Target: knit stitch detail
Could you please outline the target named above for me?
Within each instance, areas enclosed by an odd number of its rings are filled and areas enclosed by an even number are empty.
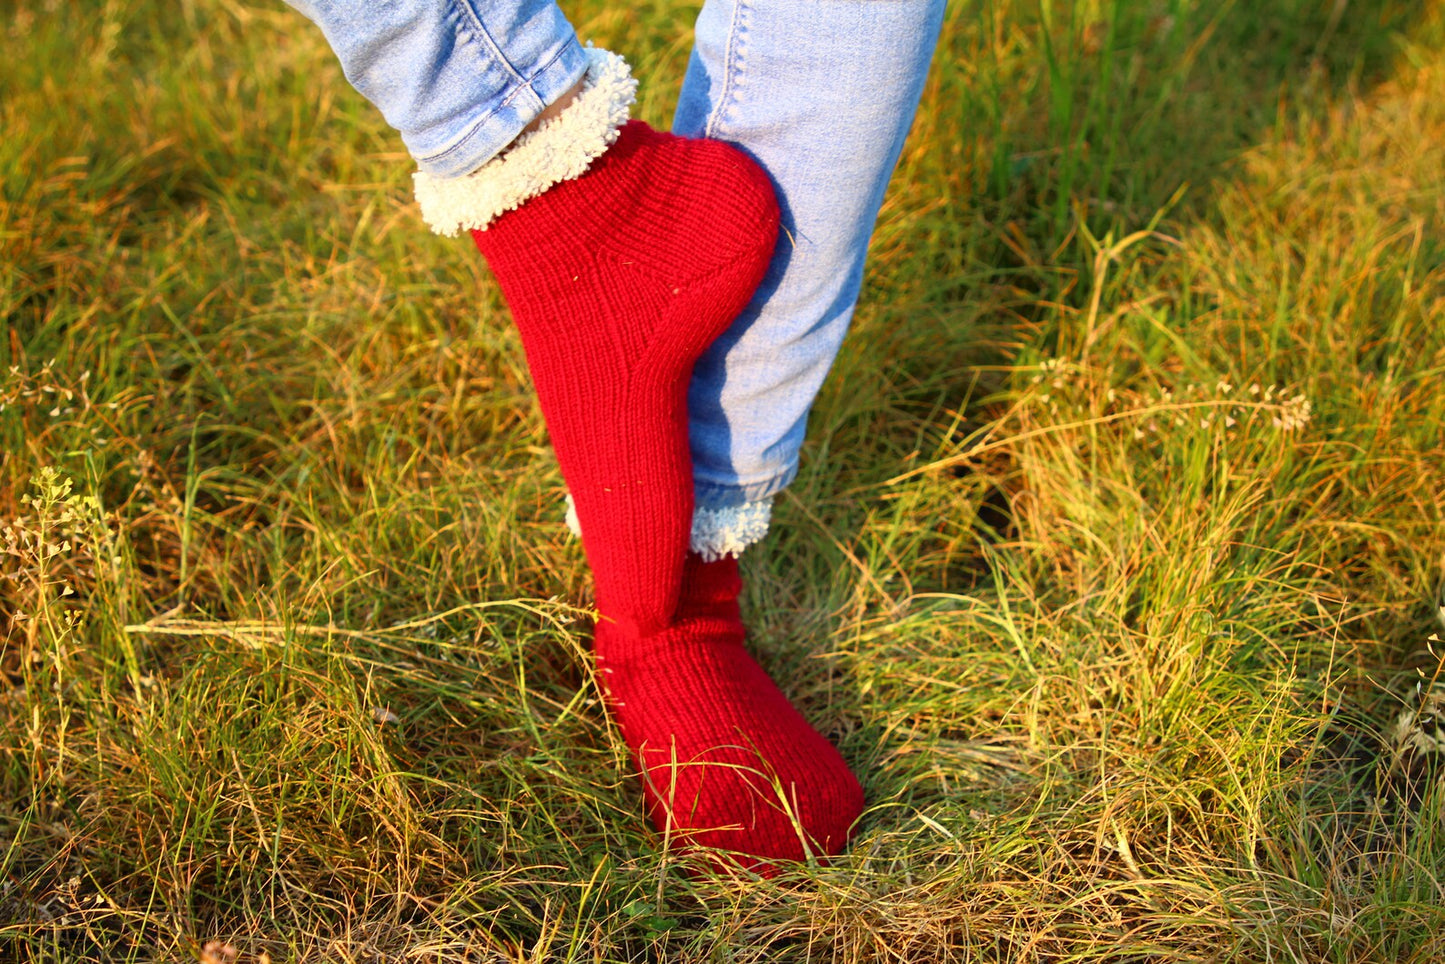
[[[613,144],[579,176],[562,182],[493,221],[488,229],[471,232],[511,310],[562,476],[576,502],[599,613],[639,636],[665,629],[676,609],[680,572],[691,532],[694,479],[687,443],[686,389],[697,359],[745,307],[768,268],[780,213],[768,176],[748,155],[722,142],[677,137],[629,119]]]
[[[415,195],[425,222],[438,235],[455,236],[464,230],[484,230],[493,220],[561,182],[580,176],[617,138],[619,129],[628,119],[638,85],[622,57],[609,51],[590,47],[585,51],[589,64],[580,93],[559,115],[541,124],[537,129],[519,137],[509,149],[466,177],[442,178],[420,171],[413,174]]]
[[[713,509],[699,506],[694,508],[689,549],[707,562],[713,562],[729,555],[738,556],[743,550],[765,538],[770,526],[772,499],[745,502],[738,506]],[[574,536],[581,537],[581,528],[570,492],[566,497],[565,525]]]

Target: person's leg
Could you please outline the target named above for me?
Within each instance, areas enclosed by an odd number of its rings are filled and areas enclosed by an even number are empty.
[[[450,134],[411,138],[445,146],[426,157],[456,156],[446,145],[461,144],[486,163],[462,178],[424,169],[415,178],[423,219],[442,235],[470,229],[513,310],[560,467],[574,497],[598,597],[597,659],[610,704],[643,771],[653,820],[679,837],[728,847],[764,861],[803,856],[812,842],[836,851],[862,804],[856,782],[834,749],[802,720],[744,650],[726,567],[699,573],[685,561],[693,513],[693,474],[687,438],[686,393],[695,360],[747,303],[771,260],[779,213],[768,177],[745,155],[720,141],[679,138],[626,119],[634,87],[619,57],[587,50],[584,89],[553,119],[522,135],[531,112],[505,111],[546,68],[476,42],[506,36],[516,8],[537,8],[537,3],[494,3],[453,18],[452,6],[418,1],[341,17],[335,4],[307,7],[337,45],[351,79],[389,113],[394,122],[432,110],[412,88],[438,76],[464,76],[447,63],[454,56],[496,80],[473,91],[447,86],[445,118],[508,118],[507,124],[453,125]],[[525,49],[566,52],[573,41],[556,36]],[[547,90],[566,93],[571,73],[561,72]]]
[[[945,0],[707,0],[696,25],[696,43],[673,124],[674,133],[720,139],[740,146],[762,165],[774,182],[783,211],[783,234],[766,278],[747,309],[698,361],[689,392],[689,418],[697,497],[693,547],[709,559],[755,542],[765,534],[771,498],[795,476],[807,414],[845,334],[860,290],[867,245],[890,178],[915,113],[942,22]]]
[[[561,468],[577,505],[601,613],[638,632],[656,632],[673,618],[692,516],[691,468],[686,446],[685,386],[696,357],[727,326],[755,287],[754,263],[771,252],[776,232],[776,206],[766,178],[741,154],[717,142],[681,139],[626,120],[636,87],[619,57],[582,47],[560,10],[549,0],[390,0],[295,0],[325,33],[352,84],[398,129],[417,161],[416,193],[425,221],[441,234],[472,230],[513,310]],[[588,89],[551,121],[526,134],[531,123],[586,76]]]
[[[697,41],[674,126],[675,133],[735,141],[765,166],[781,197],[785,232],[761,287],[743,315],[703,356],[695,368],[688,401],[697,503],[677,622],[664,633],[640,640],[598,626],[598,664],[618,706],[619,721],[643,768],[647,804],[660,824],[687,814],[682,830],[692,839],[769,858],[835,853],[845,845],[864,803],[861,788],[837,750],[810,726],[744,649],[736,554],[766,534],[771,500],[795,475],[806,415],[843,337],[858,295],[868,239],[917,104],[942,20],[943,0],[708,0],[697,23]],[[720,778],[733,786],[722,799],[708,791]],[[765,872],[775,866],[765,859],[750,865]]]
[[[696,43],[673,132],[734,142],[760,161],[778,189],[786,228],[765,280],[742,317],[699,359],[688,398],[697,503],[678,619],[667,631],[641,640],[598,627],[598,665],[609,678],[622,727],[643,766],[647,803],[659,822],[686,811],[690,839],[773,858],[835,853],[844,846],[864,803],[860,786],[835,748],[811,727],[747,653],[737,601],[740,588],[735,555],[766,534],[771,497],[794,477],[807,413],[839,346],[859,292],[868,239],[918,102],[942,19],[943,0],[708,0],[698,21]],[[719,775],[752,791],[729,793],[730,809],[707,791]],[[660,665],[647,662],[659,651],[669,655]],[[738,799],[753,801],[746,812],[734,806]]]

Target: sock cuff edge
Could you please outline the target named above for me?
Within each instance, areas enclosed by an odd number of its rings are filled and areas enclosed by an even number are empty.
[[[469,175],[450,179],[419,171],[413,173],[414,193],[424,222],[438,235],[454,237],[464,230],[485,230],[492,221],[563,181],[578,177],[613,144],[635,101],[637,83],[623,57],[610,51],[589,46],[585,51],[589,63],[582,91],[560,114],[518,138],[509,148]]]

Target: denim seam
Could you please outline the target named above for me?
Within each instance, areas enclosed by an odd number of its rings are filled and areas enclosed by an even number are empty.
[[[751,13],[751,0],[737,0],[729,33],[728,49],[725,55],[725,77],[723,90],[718,98],[717,105],[704,128],[704,137],[717,139],[723,125],[725,116],[729,109],[740,101],[737,89],[739,79],[745,73],[749,22]]]
[[[417,160],[423,163],[434,163],[445,159],[464,149],[490,121],[503,112],[521,91],[530,89],[535,80],[542,76],[564,57],[576,41],[569,41],[556,54],[534,73],[530,80],[522,79],[520,84],[500,102],[497,108],[478,118],[454,144],[442,151],[430,154]],[[507,69],[512,70],[509,63]]]
[[[509,59],[504,55],[499,46],[487,30],[481,19],[480,15],[469,0],[453,0],[454,6],[460,9],[470,20],[472,25],[483,40],[491,55],[506,67],[515,83],[524,86],[527,82]]]

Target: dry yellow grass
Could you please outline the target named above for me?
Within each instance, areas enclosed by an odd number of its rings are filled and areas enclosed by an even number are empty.
[[[65,10],[17,0],[3,29],[25,54],[0,61],[0,919],[0,957],[23,960],[418,961],[1436,961],[1445,957],[1445,828],[1430,695],[1442,669],[1432,595],[1444,554],[1445,190],[1445,26],[1440,3],[1180,0],[1152,4],[967,0],[954,4],[922,111],[882,217],[857,326],[814,415],[804,473],[778,508],[776,533],[745,560],[752,641],[763,661],[862,774],[871,805],[848,856],[771,881],[689,878],[640,822],[638,795],[587,668],[587,572],[560,525],[562,489],[505,308],[473,253],[425,235],[411,207],[400,144],[344,83],[317,33],[283,7],[117,0]],[[663,123],[686,55],[686,2],[569,6],[582,33],[628,53],[645,79],[642,114]]]

